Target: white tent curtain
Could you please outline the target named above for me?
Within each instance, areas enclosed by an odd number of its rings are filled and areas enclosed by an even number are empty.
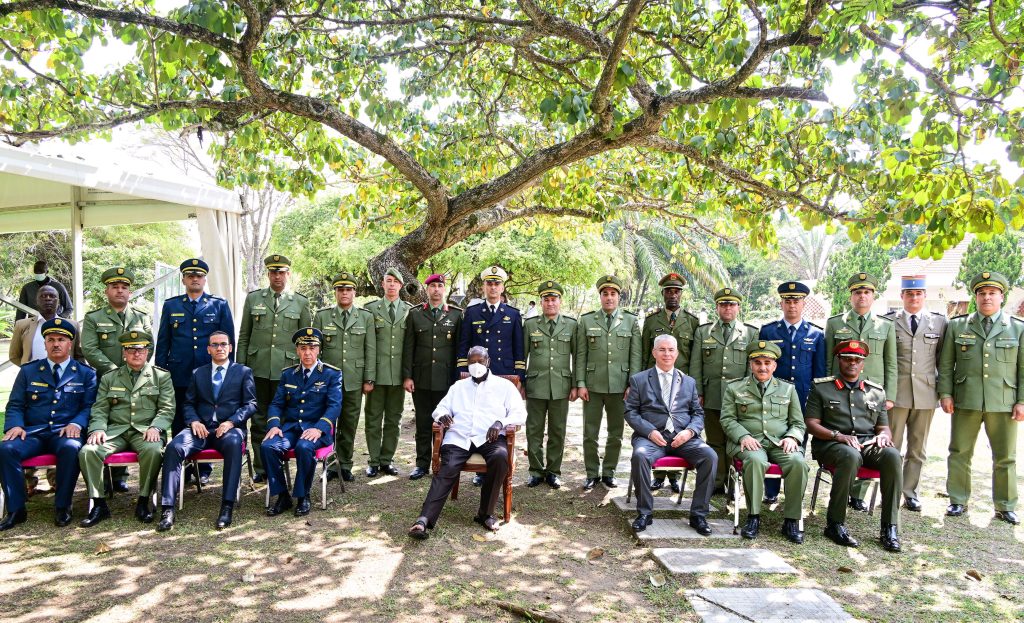
[[[243,290],[240,242],[241,214],[204,208],[197,208],[196,212],[203,258],[210,267],[207,283],[208,290],[212,294],[226,299],[230,306],[237,330],[240,322],[246,292]]]

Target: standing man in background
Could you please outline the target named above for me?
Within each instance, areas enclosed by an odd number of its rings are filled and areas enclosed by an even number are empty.
[[[251,368],[254,376],[257,408],[250,421],[250,445],[253,449],[255,482],[264,482],[266,477],[259,446],[266,434],[267,410],[276,392],[282,370],[297,364],[297,356],[290,338],[298,329],[312,325],[308,298],[288,290],[290,278],[290,259],[276,253],[264,259],[269,287],[251,292],[246,296],[239,334],[236,361]]]
[[[33,280],[23,285],[19,295],[19,302],[34,309],[40,310],[36,303],[38,291],[42,286],[50,286],[56,290],[58,297],[58,315],[65,318],[72,318],[73,304],[65,286],[48,275],[48,266],[46,260],[38,260],[33,267]],[[15,321],[27,318],[29,314],[20,310],[15,311]]]

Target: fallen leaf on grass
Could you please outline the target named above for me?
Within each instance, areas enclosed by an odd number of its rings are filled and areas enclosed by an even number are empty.
[[[100,555],[108,553],[112,551],[111,547],[105,543],[100,543],[97,547],[95,551],[95,555]]]
[[[971,569],[966,572],[966,576],[978,581],[982,581],[982,575],[977,570]]]
[[[473,540],[480,542],[486,542],[487,540],[485,537],[479,534],[476,534],[472,535]]]
[[[649,580],[651,585],[656,588],[660,588],[665,585],[666,579],[664,575],[660,574],[653,574],[649,576]]]
[[[837,568],[837,571],[841,573],[851,573],[853,570],[850,568],[845,566],[841,566]]]
[[[595,547],[587,553],[587,559],[589,562],[593,562],[599,559],[604,556],[605,552],[603,548],[599,547]]]
[[[241,576],[241,580],[246,583],[252,583],[256,581],[256,577],[254,573],[250,572],[246,572]]]

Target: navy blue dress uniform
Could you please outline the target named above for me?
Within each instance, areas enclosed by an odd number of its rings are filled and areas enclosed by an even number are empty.
[[[162,309],[155,350],[155,364],[170,372],[175,392],[176,409],[172,427],[172,434],[176,434],[185,427],[182,408],[186,398],[186,393],[194,370],[210,362],[211,358],[206,348],[210,334],[216,331],[226,332],[234,346],[235,335],[232,314],[226,299],[204,293],[194,302],[186,294],[165,300]],[[179,267],[182,274],[196,273],[206,275],[210,267],[202,260],[193,258],[184,261]]]
[[[301,500],[307,500],[315,468],[315,451],[333,443],[336,423],[340,414],[342,397],[342,374],[339,369],[318,360],[308,372],[301,364],[283,370],[277,391],[268,409],[267,429],[279,428],[283,435],[262,441],[261,449],[271,496],[288,496],[283,468],[284,455],[290,450],[295,449],[296,473],[292,495]],[[323,333],[318,329],[310,327],[301,329],[293,335],[293,343],[321,345]],[[323,434],[315,441],[299,439],[303,432],[312,428],[318,428]],[[267,514],[277,514],[291,506],[290,499],[286,505],[276,504],[277,512]]]
[[[26,519],[26,492],[21,461],[42,454],[55,454],[57,458],[57,481],[55,501],[58,526],[70,523],[70,508],[79,473],[78,453],[82,446],[91,408],[96,399],[97,383],[95,370],[85,364],[70,358],[60,364],[59,372],[55,375],[53,362],[48,359],[35,360],[23,366],[16,377],[6,408],[5,433],[20,427],[25,433],[25,439],[17,438],[0,442],[0,472],[9,515],[0,526],[6,530]],[[72,322],[55,317],[42,325],[41,332],[44,337],[52,333],[64,335],[73,341],[77,333]],[[61,437],[61,430],[73,424],[79,428],[79,438]]]
[[[469,349],[474,346],[482,346],[487,348],[491,362],[490,367],[491,373],[508,378],[521,387],[525,379],[526,364],[523,340],[523,321],[518,309],[501,302],[492,306],[485,301],[467,307],[463,315],[462,330],[459,335],[456,364],[459,373],[468,373],[467,360]],[[480,275],[483,280],[497,280],[503,282],[507,279],[507,273],[498,266],[491,266]]]
[[[795,386],[800,400],[801,408],[805,406],[811,390],[813,379],[828,376],[827,368],[824,330],[819,326],[802,319],[792,332],[784,319],[764,324],[759,331],[759,340],[771,341],[782,350],[774,376],[790,382]],[[801,282],[789,281],[781,284],[778,288],[779,298],[804,298],[810,294],[810,288]]]

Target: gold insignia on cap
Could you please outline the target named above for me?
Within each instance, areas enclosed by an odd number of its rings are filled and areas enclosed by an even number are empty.
[[[761,348],[765,348],[766,346],[766,342],[762,341],[760,341],[758,347]]]
[[[278,261],[280,260],[280,256],[278,255],[274,255],[273,258],[274,261]]]
[[[553,282],[549,281],[547,283],[547,287],[551,287],[553,286]]]
[[[496,273],[498,269],[498,267],[496,266],[492,266],[490,270],[491,270],[492,273]]]
[[[606,278],[606,282],[610,282],[612,281],[612,277],[611,276],[607,276]]]
[[[61,325],[62,321],[62,319],[58,318],[54,320],[54,324],[58,326]]]
[[[981,274],[983,279],[987,279],[990,278],[990,274],[989,272],[985,272]]]
[[[192,265],[194,266],[198,265],[198,261],[197,259],[193,259],[192,261]]]
[[[130,334],[133,339],[138,337],[138,333],[134,331],[132,331],[131,334]]]
[[[729,295],[727,294],[731,294],[731,289],[729,288],[725,288],[724,290],[724,294]]]
[[[123,275],[124,273],[124,269],[122,268],[118,268],[117,270],[117,274],[119,275]]]
[[[309,328],[306,329],[306,334],[309,335],[313,335],[313,329]]]
[[[791,283],[789,285],[789,290],[795,290],[797,284]]]
[[[863,280],[867,278],[867,275],[864,273],[860,273],[858,276],[859,279]]]
[[[850,347],[855,348],[860,348],[860,344],[856,341],[851,341],[850,343]]]

